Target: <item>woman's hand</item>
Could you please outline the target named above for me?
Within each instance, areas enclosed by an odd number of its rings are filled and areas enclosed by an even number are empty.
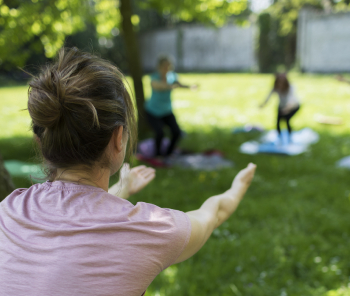
[[[242,198],[249,187],[255,174],[256,166],[255,164],[249,163],[247,167],[239,172],[234,179],[231,187],[228,191],[232,190],[235,194],[237,194],[240,199]]]
[[[231,188],[222,194],[208,198],[199,209],[192,211],[186,213],[190,219],[191,223],[191,233],[190,240],[183,252],[177,259],[176,263],[186,260],[196,253],[204,244],[208,240],[214,229],[218,227],[231,216],[231,215],[237,208],[244,195],[249,187],[254,175],[256,168],[255,164],[250,163],[247,167],[239,172],[234,179]]]
[[[193,91],[197,90],[199,87],[199,85],[197,84],[193,84],[192,86],[191,84],[189,88]]]
[[[122,187],[126,186],[125,188],[128,194],[129,196],[138,192],[151,182],[155,177],[155,169],[148,167],[147,167],[143,165],[135,167],[131,169],[130,168],[129,164],[125,163],[127,164],[124,164],[120,172],[120,178],[122,181]]]
[[[198,84],[189,85],[185,85],[179,82],[180,81],[176,81],[172,84],[173,88],[184,88],[189,89],[193,91],[197,90],[199,86]]]
[[[130,168],[129,164],[125,163],[120,171],[120,177],[118,182],[109,188],[108,193],[112,194],[121,198],[126,199],[131,195],[136,193],[142,189],[154,179],[155,175],[155,169],[147,167],[143,165],[135,167],[131,169]]]
[[[179,82],[174,82],[173,84],[169,84],[169,89],[172,90],[178,88],[182,87],[181,86]]]
[[[239,204],[243,198],[251,183],[255,173],[256,168],[256,164],[249,163],[247,167],[239,172],[234,179],[230,189],[221,195],[217,215],[218,219],[215,227],[217,227],[223,223],[237,208]]]

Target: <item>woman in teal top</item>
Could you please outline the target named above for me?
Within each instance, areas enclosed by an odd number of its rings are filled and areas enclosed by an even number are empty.
[[[158,59],[158,64],[157,71],[151,75],[151,80],[152,94],[150,98],[145,104],[145,108],[148,121],[155,134],[155,148],[156,146],[155,156],[169,156],[173,151],[177,142],[181,135],[181,131],[178,125],[172,110],[171,97],[171,91],[174,89],[179,87],[184,88],[189,88],[196,89],[196,85],[189,86],[179,83],[177,74],[171,70],[172,68],[172,64],[169,57],[164,56]],[[165,125],[169,127],[172,135],[170,144],[165,155],[161,155],[161,143],[164,136],[163,128]]]

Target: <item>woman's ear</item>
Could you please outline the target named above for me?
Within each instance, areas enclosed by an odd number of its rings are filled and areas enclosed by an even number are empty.
[[[114,141],[114,145],[118,152],[121,152],[123,149],[124,144],[123,141],[123,130],[124,132],[123,126],[120,126],[114,130],[113,135]]]

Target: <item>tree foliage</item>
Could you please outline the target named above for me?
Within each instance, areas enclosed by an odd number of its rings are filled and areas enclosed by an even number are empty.
[[[297,28],[297,22],[300,10],[306,8],[318,10],[321,12],[336,12],[349,10],[349,0],[275,0],[273,4],[259,15],[258,24],[260,30],[258,55],[259,57],[259,66],[261,72],[272,72],[278,70],[282,65],[283,70],[288,70],[293,67],[296,58]]]
[[[213,24],[217,26],[222,26],[229,16],[238,16],[243,12],[249,10],[249,0],[173,0],[169,1],[155,0],[138,0],[138,5],[146,9],[151,8],[155,9],[163,14],[171,15],[176,19],[189,22],[195,20],[200,22]]]
[[[62,1],[39,1],[35,0],[19,2],[20,1],[8,1],[0,0],[0,23],[1,27],[0,36],[0,58],[4,61],[8,61],[19,66],[23,66],[31,52],[39,52],[44,48],[47,57],[52,57],[63,44],[66,36],[72,34],[78,30],[84,29],[84,22],[78,11],[85,8],[80,6],[78,1]]]
[[[44,50],[46,57],[52,58],[56,53],[64,44],[66,36],[71,35],[79,31],[83,31],[86,27],[86,22],[93,22],[96,26],[97,32],[102,36],[109,36],[113,28],[119,25],[120,20],[120,16],[118,8],[118,0],[96,0],[92,1],[74,0],[27,0],[23,1],[5,0],[0,0],[0,60],[9,62],[18,66],[23,66],[31,53],[38,53]]]
[[[289,34],[294,34],[296,31],[296,25],[299,13],[300,10],[305,7],[310,7],[328,12],[332,11],[336,12],[349,10],[350,8],[349,0],[275,0],[273,4],[266,10],[271,13],[272,17],[279,21],[279,26],[278,31],[279,35],[283,36],[287,36]]]
[[[99,36],[110,38],[113,29],[121,27],[121,17],[119,8],[120,0],[4,0],[0,0],[0,62],[7,62],[19,66],[24,66],[31,53],[45,52],[46,57],[50,58],[54,56],[59,48],[63,46],[66,36],[85,30],[87,22],[93,23]],[[228,16],[239,14],[248,9],[248,0],[173,0],[169,1],[155,0],[139,1],[135,3],[142,9],[153,8],[163,14],[172,15],[175,19],[187,21],[196,20],[213,24],[218,26],[223,25]],[[140,20],[138,15],[134,14],[131,18],[132,24],[137,25]]]
[[[10,65],[24,66],[31,53],[44,50],[46,57],[52,58],[65,41],[66,37],[85,29],[87,23],[93,23],[96,27],[96,31],[99,36],[110,37],[116,28],[121,27],[124,33],[123,37],[125,42],[130,73],[134,81],[134,86],[139,114],[139,125],[140,131],[145,126],[143,113],[144,97],[142,82],[142,67],[134,28],[140,21],[139,16],[133,13],[133,0],[24,0],[0,0],[0,63],[4,62]],[[155,8],[162,14],[170,14],[180,20],[189,21],[196,20],[210,23],[221,26],[230,15],[237,15],[248,8],[248,0],[170,0],[166,1],[158,0],[135,0],[141,9]]]

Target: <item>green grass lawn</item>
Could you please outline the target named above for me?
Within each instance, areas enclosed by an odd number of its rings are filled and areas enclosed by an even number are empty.
[[[182,128],[186,131],[187,135],[181,142],[182,147],[196,151],[213,148],[222,150],[227,158],[235,162],[235,168],[211,172],[188,171],[176,168],[158,170],[156,179],[143,191],[130,199],[134,204],[139,200],[185,211],[197,209],[206,198],[227,189],[236,173],[250,161],[258,165],[257,173],[251,187],[236,213],[216,231],[200,252],[187,261],[169,268],[159,275],[148,289],[146,296],[175,296],[222,295],[245,296],[249,295],[288,296],[294,295],[335,296],[350,295],[350,218],[350,200],[349,171],[335,168],[335,161],[350,154],[350,123],[348,119],[350,110],[350,86],[336,81],[330,76],[292,74],[290,78],[302,102],[302,108],[292,121],[294,129],[310,127],[320,133],[320,141],[307,152],[299,156],[289,157],[270,155],[242,155],[238,150],[240,144],[255,137],[248,134],[231,134],[231,128],[250,123],[260,124],[269,129],[275,128],[277,98],[273,97],[268,106],[262,110],[257,108],[269,91],[273,81],[272,75],[250,74],[180,74],[183,83],[200,83],[199,91],[175,90],[173,94],[174,111]],[[27,111],[19,111],[26,107],[27,87],[0,88],[0,114],[1,118],[0,149],[4,159],[16,159],[35,162],[33,146],[29,129],[30,121]],[[324,126],[314,121],[314,114],[342,117],[344,124],[340,126]],[[31,182],[21,179],[15,179],[16,186],[29,186]],[[145,77],[146,94],[150,94],[149,79]]]

